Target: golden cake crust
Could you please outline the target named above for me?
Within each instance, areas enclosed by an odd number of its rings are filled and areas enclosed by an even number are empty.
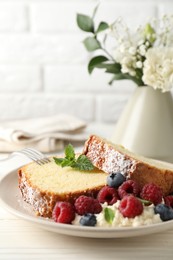
[[[164,195],[169,194],[173,192],[173,166],[165,163],[157,163],[156,161],[140,156],[138,156],[119,145],[116,145],[96,135],[92,135],[85,143],[83,153],[92,161],[93,165],[97,167],[107,173],[119,171],[124,172],[127,176],[129,178],[138,182],[141,188],[148,183],[153,183],[157,185],[162,188]]]

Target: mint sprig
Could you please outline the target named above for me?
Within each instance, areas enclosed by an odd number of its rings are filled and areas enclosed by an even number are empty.
[[[65,156],[64,158],[60,158],[54,157],[53,158],[56,164],[62,166],[60,167],[65,167],[69,166],[77,170],[86,171],[90,171],[94,169],[94,167],[90,160],[84,155],[83,154],[76,158],[73,146],[70,143],[65,149]]]

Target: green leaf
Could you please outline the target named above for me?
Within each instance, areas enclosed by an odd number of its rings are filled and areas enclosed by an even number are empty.
[[[109,73],[114,73],[112,74],[116,73],[115,74],[120,72],[121,70],[121,65],[118,63],[115,63],[111,64],[102,64],[101,66],[106,69],[106,72]]]
[[[104,216],[106,221],[111,224],[113,221],[114,220],[115,214],[113,210],[109,208],[105,208],[104,211]]]
[[[96,31],[96,33],[102,32],[103,31],[109,28],[109,25],[105,22],[100,22],[100,23]]]
[[[126,79],[125,75],[121,73],[116,73],[118,74],[115,74],[109,83],[110,85],[114,82],[113,81],[117,80],[121,80]]]
[[[93,60],[94,58],[89,62],[88,66],[88,70],[90,74],[93,70],[95,68],[105,69],[105,72],[114,74],[119,73],[120,73],[121,69],[121,65],[118,63],[109,63],[105,62],[106,60],[104,62],[104,58],[99,58],[98,60]],[[99,64],[99,59],[102,61]],[[100,56],[103,57],[105,56]]]
[[[93,57],[90,61],[88,65],[88,70],[90,74],[91,74],[95,67],[96,68],[97,68],[99,64],[104,63],[102,62],[108,61],[108,58],[104,56],[95,56],[97,57]]]
[[[138,198],[142,203],[143,204],[146,206],[148,206],[152,204],[152,202],[148,200],[143,200],[145,199]]]
[[[143,70],[142,69],[138,69],[138,67],[135,71],[136,73],[136,77],[139,79],[141,79],[143,75]]]
[[[59,158],[53,157],[54,160],[56,164],[62,166],[60,167],[71,166],[73,164],[73,160],[71,160],[64,158]]]
[[[126,79],[131,80],[139,86],[143,86],[144,84],[142,80],[142,79],[139,78],[139,80],[137,77],[129,75],[130,74],[124,73],[125,74],[121,73],[116,73],[118,74],[115,74],[109,83],[110,85],[112,84],[114,80],[122,80]]]
[[[94,169],[94,167],[90,160],[84,155],[80,155],[77,159],[75,163],[73,164],[72,165],[73,168],[76,168],[80,170],[85,170],[89,171]]]
[[[72,166],[74,162],[75,161],[71,160],[64,158],[64,159],[61,164],[61,167]]]
[[[59,158],[53,157],[54,160],[56,164],[61,165],[62,161],[63,163],[64,158]]]
[[[78,27],[82,30],[86,32],[89,32],[94,33],[94,23],[92,18],[86,15],[81,14],[77,14],[77,21]]]
[[[75,159],[75,154],[73,146],[70,144],[65,148],[65,153],[66,159],[73,160]]]
[[[100,43],[95,37],[87,37],[83,42],[87,50],[90,52],[94,51],[101,48],[101,44]]]
[[[120,80],[127,79],[126,75],[122,73],[119,73],[115,74],[109,82],[110,85],[112,85],[115,80]]]
[[[139,86],[143,86],[144,84],[142,80],[143,79],[138,78],[134,76],[132,76],[128,74],[124,74],[125,79],[128,79],[133,81],[134,82]]]
[[[94,19],[97,12],[98,8],[100,4],[99,2],[94,9],[92,17]]]
[[[65,153],[66,157],[64,158],[59,158],[53,157],[54,160],[56,164],[61,165],[59,166],[64,167],[69,166],[78,170],[85,171],[90,171],[94,169],[94,167],[90,160],[84,155],[81,155],[76,159],[73,146],[70,143],[65,149]]]

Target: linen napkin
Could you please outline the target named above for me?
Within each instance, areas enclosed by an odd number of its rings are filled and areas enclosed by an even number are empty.
[[[33,118],[20,120],[6,121],[0,122],[0,152],[10,152],[14,151],[19,150],[25,147],[32,147],[37,149],[43,152],[52,152],[62,150],[64,147],[65,142],[82,142],[87,139],[87,135],[84,131],[86,124],[85,122],[73,116],[64,114],[60,114],[58,115],[49,117]]]

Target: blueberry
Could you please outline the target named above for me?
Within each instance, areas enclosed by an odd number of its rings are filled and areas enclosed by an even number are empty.
[[[118,188],[125,180],[126,182],[126,177],[120,172],[115,172],[117,173],[112,173],[108,175],[107,180],[107,185],[111,187]]]
[[[173,219],[173,209],[170,207],[164,204],[159,204],[155,206],[154,210],[155,214],[160,214],[160,217],[162,221],[167,221]]]
[[[88,213],[84,215],[83,215],[80,220],[80,224],[83,226],[95,226],[97,222],[96,217],[94,214]]]

